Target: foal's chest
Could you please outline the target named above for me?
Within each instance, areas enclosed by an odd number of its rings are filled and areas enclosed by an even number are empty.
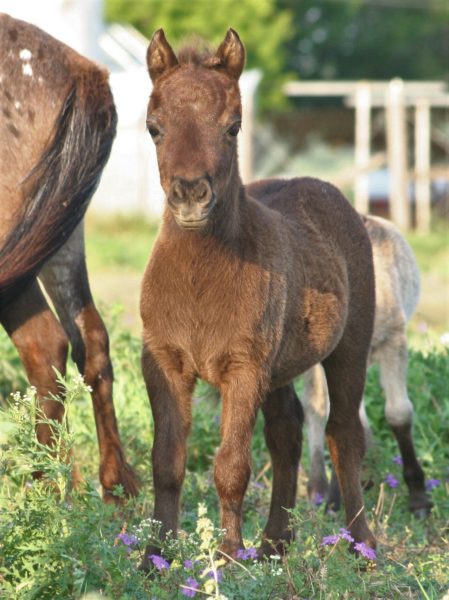
[[[237,363],[262,362],[272,350],[276,327],[276,317],[271,308],[276,299],[270,292],[272,285],[272,275],[260,271],[256,265],[233,258],[226,260],[217,255],[203,256],[201,268],[197,268],[195,261],[185,261],[184,266],[171,264],[171,268],[156,253],[148,266],[143,283],[141,309],[145,341],[151,351],[176,369],[193,373],[214,384],[227,369],[234,368]]]

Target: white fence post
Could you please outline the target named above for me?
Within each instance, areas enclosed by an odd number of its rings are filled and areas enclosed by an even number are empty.
[[[355,94],[355,165],[356,169],[354,193],[355,195],[355,207],[358,212],[365,214],[369,212],[369,175],[368,171],[370,162],[371,114],[371,90],[369,82],[361,82],[357,84]]]
[[[407,182],[407,142],[404,97],[404,81],[396,78],[389,83],[386,95],[386,111],[387,133],[388,159],[390,178],[390,201],[391,219],[401,230],[408,230],[410,226],[410,215]]]
[[[428,100],[423,98],[418,100],[415,107],[415,167],[416,179],[415,190],[416,212],[416,225],[417,231],[424,233],[428,233],[430,229],[431,211],[430,176],[430,105]]]

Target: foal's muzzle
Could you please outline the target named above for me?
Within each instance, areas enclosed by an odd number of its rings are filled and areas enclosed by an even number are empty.
[[[211,211],[215,203],[215,198],[209,180],[205,177],[189,180],[179,177],[177,177],[172,180],[167,200],[170,208],[179,226],[186,229],[200,229],[206,224]]]

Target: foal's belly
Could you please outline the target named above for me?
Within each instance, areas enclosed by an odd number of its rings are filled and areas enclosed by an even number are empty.
[[[304,291],[303,302],[296,313],[295,317],[287,319],[285,323],[283,341],[273,363],[271,379],[271,389],[276,388],[286,384],[328,356],[335,348],[342,336],[345,327],[347,315],[347,304],[346,295],[331,291],[323,292],[313,288],[309,288]]]

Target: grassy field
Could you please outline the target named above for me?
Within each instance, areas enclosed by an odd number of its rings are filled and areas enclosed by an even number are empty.
[[[310,507],[306,497],[308,457],[304,450],[300,476],[297,508],[291,515],[298,535],[285,559],[256,563],[249,553],[225,567],[216,551],[220,540],[217,500],[213,484],[213,458],[219,441],[218,430],[220,407],[201,382],[195,393],[193,428],[189,441],[189,461],[182,502],[180,539],[166,543],[164,554],[172,563],[157,563],[151,578],[136,571],[145,545],[157,532],[157,524],[151,521],[152,495],[150,452],[153,432],[149,405],[140,372],[138,300],[140,279],[157,230],[154,225],[126,220],[103,222],[96,220],[88,223],[87,245],[92,286],[101,305],[110,334],[115,376],[115,403],[126,454],[142,481],[140,497],[118,510],[102,504],[99,494],[96,434],[89,396],[71,364],[67,379],[69,434],[64,424],[59,431],[65,446],[72,446],[86,483],[81,493],[70,493],[70,468],[37,446],[33,434],[34,397],[27,392],[24,374],[13,347],[1,331],[0,342],[0,598],[11,599],[174,599],[188,596],[236,599],[421,598],[439,599],[449,592],[449,351],[439,338],[448,329],[447,304],[449,251],[446,232],[439,231],[428,238],[410,237],[423,274],[423,299],[434,296],[439,289],[437,308],[422,302],[410,331],[412,346],[409,368],[409,394],[416,408],[415,435],[418,452],[429,481],[434,508],[428,520],[417,520],[408,513],[406,487],[394,458],[398,452],[383,415],[383,396],[375,366],[369,373],[366,390],[367,410],[377,442],[366,457],[364,476],[375,483],[365,494],[367,516],[379,543],[376,566],[349,554],[344,539],[333,546],[322,545],[323,537],[337,533],[344,524],[342,513],[332,518],[320,507]],[[270,463],[263,438],[263,423],[258,419],[253,442],[253,474],[245,500],[244,537],[247,548],[256,547],[268,513],[271,481]],[[32,482],[31,474],[38,464],[47,474],[47,484]],[[392,489],[385,480],[390,474],[401,482]],[[49,493],[48,479],[60,494]],[[9,397],[12,390],[21,390],[25,395]]]

